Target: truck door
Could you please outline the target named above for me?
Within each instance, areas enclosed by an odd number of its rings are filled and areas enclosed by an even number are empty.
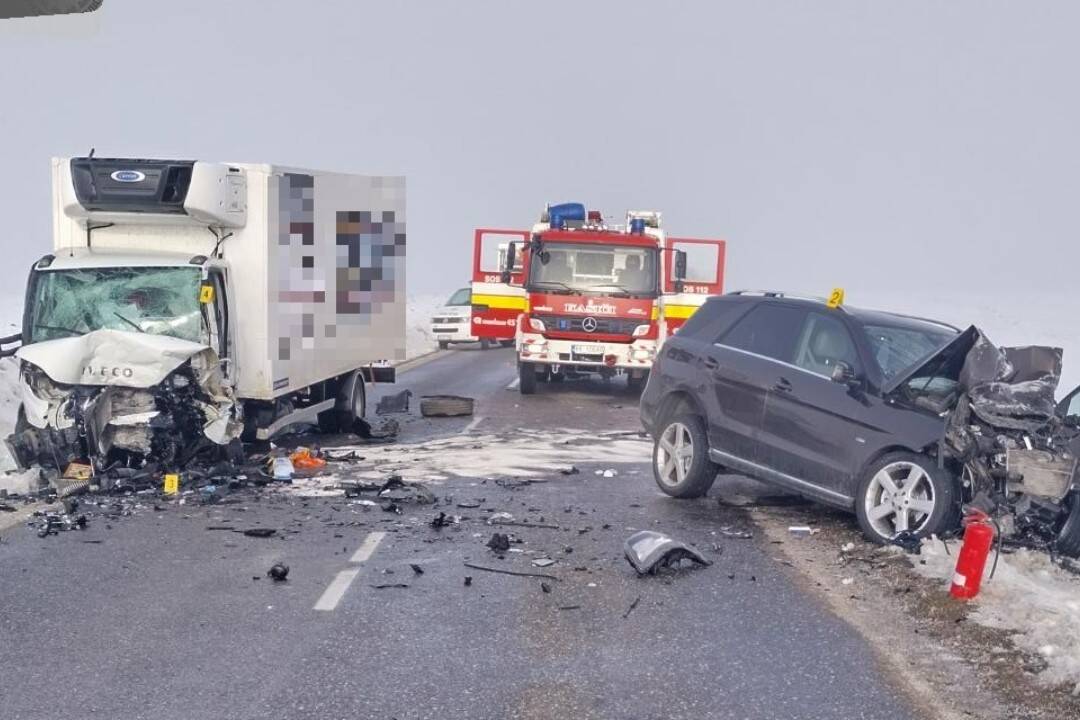
[[[703,304],[708,296],[723,293],[726,242],[724,240],[709,239],[667,238],[662,272],[664,273],[660,313],[667,330],[662,337],[672,334]],[[680,287],[676,275],[676,255],[680,251],[686,254],[686,272]]]
[[[472,320],[473,336],[493,341],[514,339],[518,315],[526,310],[526,294],[522,286],[523,280],[522,265],[523,249],[529,237],[529,231],[487,229],[477,229],[475,233],[472,286]],[[515,260],[508,283],[503,282],[502,272],[512,247]]]

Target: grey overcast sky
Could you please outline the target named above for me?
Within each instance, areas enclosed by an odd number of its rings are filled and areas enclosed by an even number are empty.
[[[102,156],[155,156],[280,163],[360,173],[408,175],[410,291],[447,291],[467,280],[472,229],[477,226],[529,227],[546,202],[578,200],[617,216],[628,208],[661,210],[672,234],[723,237],[729,241],[728,286],[775,286],[825,293],[831,286],[879,286],[898,290],[953,285],[977,291],[986,281],[1075,288],[1080,248],[1078,217],[1080,2],[869,2],[747,2],[514,1],[108,0],[95,15],[0,21],[1,246],[8,261],[19,265],[17,276],[49,247],[48,157],[96,150]]]

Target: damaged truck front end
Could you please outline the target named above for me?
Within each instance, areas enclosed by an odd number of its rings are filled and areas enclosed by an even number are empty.
[[[217,354],[207,346],[176,338],[105,329],[77,337],[52,340],[25,346],[16,353],[21,365],[20,384],[22,407],[15,432],[5,441],[19,468],[42,467],[48,477],[62,473],[73,461],[90,464],[96,473],[115,466],[139,468],[151,463],[162,469],[181,467],[209,447],[223,446],[239,437],[243,423],[231,391],[223,382]]]
[[[897,384],[896,391],[913,404],[938,413],[945,421],[939,457],[959,474],[963,502],[994,517],[1004,542],[1041,549],[1072,557],[1080,556],[1080,484],[1077,473],[1080,450],[1080,417],[1068,416],[1054,401],[1062,365],[1062,349],[1049,347],[996,347],[980,331],[972,326],[943,350]]]

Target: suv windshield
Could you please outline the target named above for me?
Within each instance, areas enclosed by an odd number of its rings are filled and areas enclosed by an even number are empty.
[[[199,301],[201,270],[195,267],[123,267],[46,271],[38,274],[35,283],[29,343],[82,335],[98,329],[112,329],[170,336],[199,343],[208,342]]]
[[[887,383],[915,365],[923,361],[957,336],[946,328],[927,323],[918,323],[910,321],[903,324],[889,325],[880,323],[863,325],[863,329],[868,339],[871,350],[880,368],[885,382]]]
[[[653,248],[630,246],[617,246],[586,243],[557,243],[547,242],[541,253],[531,258],[528,285],[529,290],[561,292],[590,291],[607,294],[646,295],[655,296],[657,291],[657,251]]]
[[[468,288],[463,288],[455,292],[446,303],[447,306],[464,306],[471,305],[471,290]]]

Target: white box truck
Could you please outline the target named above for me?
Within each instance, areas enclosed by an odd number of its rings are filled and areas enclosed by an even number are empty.
[[[265,440],[290,424],[314,422],[331,431],[349,427],[364,415],[368,382],[394,382],[393,362],[405,358],[405,183],[403,177],[359,176],[266,165],[175,160],[95,158],[91,156],[53,159],[53,250],[31,266],[21,335],[3,339],[20,362],[21,405],[16,430],[6,441],[19,467],[38,465],[61,469],[74,460],[86,459],[100,467],[115,463],[176,465],[208,443],[226,445],[242,435]]]

